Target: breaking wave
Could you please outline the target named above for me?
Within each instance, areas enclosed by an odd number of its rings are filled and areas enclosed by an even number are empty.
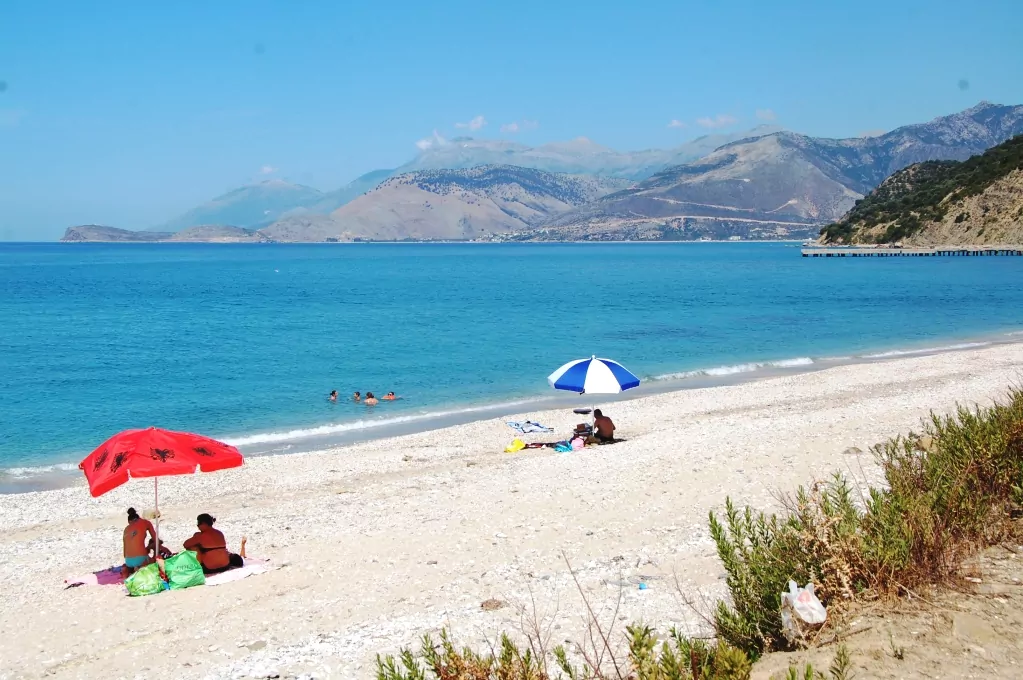
[[[870,359],[887,358],[901,356],[910,356],[914,355],[936,353],[989,346],[991,342],[969,342],[944,346],[899,350],[894,350],[878,353],[864,355],[860,358]]]
[[[507,408],[534,404],[537,400],[520,400],[501,403],[484,405],[459,409],[445,410],[370,420],[362,419],[354,421],[304,428],[221,438],[224,442],[234,446],[246,446],[258,444],[275,443],[315,437],[335,435],[346,432],[388,427],[396,425],[448,418],[483,412],[499,412]]]
[[[795,358],[764,362],[754,362],[722,366],[705,369],[673,373],[655,376],[651,379],[657,381],[682,379],[705,376],[718,377],[753,372],[767,368],[790,368],[814,365],[815,361],[809,357],[799,357]]]
[[[0,474],[15,478],[24,478],[47,474],[48,473],[64,473],[77,471],[77,465],[72,463],[58,463],[49,465],[0,468]]]

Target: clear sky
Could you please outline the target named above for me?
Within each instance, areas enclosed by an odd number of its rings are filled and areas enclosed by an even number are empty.
[[[926,120],[972,106],[982,99],[1005,104],[1023,104],[1023,0],[764,1],[685,2],[681,0],[464,2],[391,2],[218,0],[214,2],[59,2],[0,2],[0,239],[53,239],[71,224],[98,223],[127,228],[148,228],[229,189],[263,178],[280,177],[330,191],[371,169],[396,167],[417,153],[416,142],[433,134],[515,138],[529,145],[584,136],[619,150],[671,146],[711,130],[746,129],[766,120],[817,136],[849,136]]]

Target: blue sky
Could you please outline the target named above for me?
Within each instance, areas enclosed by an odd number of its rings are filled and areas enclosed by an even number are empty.
[[[437,133],[514,138],[530,145],[582,136],[621,150],[670,146],[712,130],[746,129],[768,119],[796,131],[819,136],[850,136],[934,118],[982,101],[1023,104],[1023,4],[1020,0],[811,2],[747,0],[724,2],[640,1],[632,2],[311,2],[48,2],[5,2],[0,10],[0,239],[53,239],[71,224],[99,223],[128,228],[148,228],[235,186],[276,176],[330,191],[368,170],[399,165],[417,153],[416,142]]]

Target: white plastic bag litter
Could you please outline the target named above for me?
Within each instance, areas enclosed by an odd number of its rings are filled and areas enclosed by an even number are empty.
[[[812,582],[808,583],[805,588],[799,587],[791,579],[788,583],[788,592],[781,593],[781,614],[784,636],[792,643],[805,639],[808,632],[819,627],[826,621],[827,613],[826,609],[814,593],[814,586]]]

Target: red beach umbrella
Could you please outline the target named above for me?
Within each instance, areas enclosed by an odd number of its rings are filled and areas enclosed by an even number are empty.
[[[127,430],[111,437],[78,464],[86,476],[92,497],[97,497],[127,482],[131,478],[154,477],[155,507],[158,513],[158,478],[162,476],[192,474],[198,471],[209,472],[241,466],[244,458],[236,448],[210,438],[195,434],[178,432],[151,427],[146,429]],[[157,514],[156,529],[158,535],[159,518]]]

